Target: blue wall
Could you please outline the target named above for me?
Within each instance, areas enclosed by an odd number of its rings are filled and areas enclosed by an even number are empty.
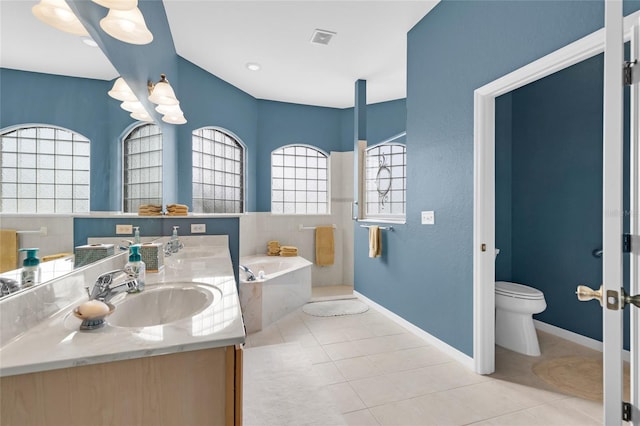
[[[363,294],[466,354],[473,355],[473,94],[475,89],[596,30],[603,25],[603,2],[527,1],[442,1],[408,33],[407,133],[408,180],[407,185],[407,224],[386,235],[385,247],[386,257],[370,260],[366,256],[368,240],[364,232],[356,233],[355,287]],[[435,226],[419,225],[420,210],[435,210]],[[640,2],[625,3],[625,13],[640,8]]]
[[[120,201],[118,186],[111,183],[120,179],[120,169],[113,167],[121,150],[118,141],[119,130],[133,121],[125,111],[121,110],[117,102],[107,102],[106,92],[111,89],[111,82],[13,70],[0,68],[0,81],[2,81],[2,95],[0,99],[0,128],[31,123],[60,126],[81,134],[91,140],[91,183],[90,208],[94,211],[119,209]]]
[[[508,207],[512,216],[512,276],[504,278],[536,287],[544,292],[548,308],[536,317],[542,321],[597,340],[602,340],[602,311],[598,303],[581,303],[575,297],[575,287],[581,283],[597,288],[602,281],[602,260],[591,255],[594,249],[602,248],[602,150],[603,56],[599,55],[513,92],[512,112],[504,115],[512,116],[512,205]],[[628,183],[629,139],[629,98],[627,89],[625,107],[625,163],[624,180]],[[625,210],[628,211],[629,201],[628,191],[625,191]],[[629,348],[629,330],[625,334],[625,348]],[[502,202],[496,197],[496,215]],[[508,150],[507,146],[500,158],[505,157]],[[624,284],[628,289],[628,277]]]
[[[271,159],[270,155],[273,150],[282,146],[292,144],[305,144],[317,147],[328,153],[342,150],[341,139],[341,110],[333,108],[303,105],[263,100],[258,100],[258,135],[259,140],[258,153],[259,162],[257,166],[257,211],[271,211]]]
[[[245,211],[256,211],[256,195],[257,191],[256,178],[259,167],[258,156],[259,147],[257,139],[258,101],[253,97],[186,60],[180,57],[178,63],[178,78],[175,90],[181,100],[181,106],[188,121],[185,125],[177,126],[178,138],[178,183],[179,189],[178,202],[192,206],[192,151],[191,136],[193,130],[207,126],[215,126],[223,128],[236,135],[246,147],[247,163],[245,174],[246,184]]]
[[[497,281],[512,281],[512,149],[512,94],[508,93],[496,99],[495,108],[495,120],[496,124],[495,135],[495,192],[496,196],[495,213],[495,240],[496,248],[500,249],[500,253],[496,259],[495,268],[495,276]]]

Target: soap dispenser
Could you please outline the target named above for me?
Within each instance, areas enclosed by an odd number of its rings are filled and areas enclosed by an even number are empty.
[[[134,228],[134,242],[135,244],[139,244],[141,243],[140,236],[139,227],[137,226],[135,227]]]
[[[134,275],[137,281],[138,285],[136,290],[129,291],[130,293],[139,292],[143,291],[145,286],[146,264],[141,260],[141,256],[139,252],[140,246],[139,244],[135,244],[130,246],[130,253],[128,262],[125,265],[125,271]]]
[[[39,266],[40,260],[37,256],[38,248],[25,248],[18,250],[21,252],[27,252],[26,257],[23,262],[23,265],[21,277],[21,284],[23,288],[32,286],[40,283],[40,268]]]

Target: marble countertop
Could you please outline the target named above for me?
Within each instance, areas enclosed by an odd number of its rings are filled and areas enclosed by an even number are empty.
[[[245,333],[233,270],[227,246],[200,246],[186,246],[179,253],[165,259],[165,267],[159,273],[146,273],[146,291],[167,283],[189,281],[212,285],[219,289],[222,296],[210,306],[194,316],[167,324],[145,327],[118,327],[108,324],[98,330],[79,331],[81,321],[71,314],[73,307],[87,300],[86,296],[15,338],[0,349],[0,376],[8,376],[90,364],[109,362],[170,353],[227,346],[245,342]]]

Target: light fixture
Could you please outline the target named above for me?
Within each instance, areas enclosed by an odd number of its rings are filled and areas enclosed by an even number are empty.
[[[125,81],[121,76],[114,82],[113,88],[107,93],[113,98],[122,101],[138,102],[138,99]]]
[[[138,3],[138,0],[92,0],[93,2],[102,6],[110,9],[123,10],[129,10],[137,7]]]
[[[173,124],[184,124],[187,122],[184,116],[184,114],[179,105],[180,104],[174,105],[160,105],[155,108],[156,111],[163,115],[162,120],[168,123]]]
[[[184,114],[179,105],[180,104],[174,105],[160,105],[155,108],[157,112],[163,114],[162,120],[168,123],[173,124],[184,124],[187,122],[184,116]]]
[[[142,103],[136,100],[137,101],[125,101],[121,103],[121,108],[127,111],[135,113],[143,113],[148,114]]]
[[[259,71],[261,68],[260,64],[256,63],[247,63],[246,66],[246,68],[252,71]]]
[[[148,98],[150,101],[158,105],[175,105],[179,104],[174,92],[167,79],[165,74],[161,74],[161,78],[159,82],[155,84],[148,82],[148,88],[150,95]]]
[[[178,103],[174,105],[159,105],[154,109],[159,113],[165,115],[172,115],[183,114],[183,113]]]
[[[89,35],[83,25],[64,0],[42,0],[32,8],[32,13],[41,21],[59,30],[76,35],[85,36]]]
[[[153,119],[148,113],[144,112],[145,113],[137,112],[133,112],[129,115],[133,118],[140,121],[151,122],[153,122]]]
[[[154,85],[151,81],[148,81],[149,101],[157,104],[156,111],[163,114],[162,120],[167,123],[174,124],[184,124],[187,122],[181,109],[178,101],[173,90],[168,81],[165,74],[161,74],[161,78],[159,82]]]
[[[106,17],[100,20],[100,27],[109,35],[121,41],[133,44],[142,45],[150,43],[153,39],[153,35],[147,27],[142,12],[136,7],[129,10],[110,9]]]
[[[185,124],[187,121],[184,116],[185,115],[165,115],[162,117],[162,121],[163,121],[170,124]]]

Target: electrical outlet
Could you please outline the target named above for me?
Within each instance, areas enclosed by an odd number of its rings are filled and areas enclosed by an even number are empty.
[[[129,235],[133,233],[132,225],[117,224],[116,227],[116,235]]]
[[[434,224],[435,222],[435,215],[434,211],[422,211],[421,214],[421,223],[424,224]]]
[[[191,224],[191,232],[192,234],[197,233],[206,233],[206,224]]]

